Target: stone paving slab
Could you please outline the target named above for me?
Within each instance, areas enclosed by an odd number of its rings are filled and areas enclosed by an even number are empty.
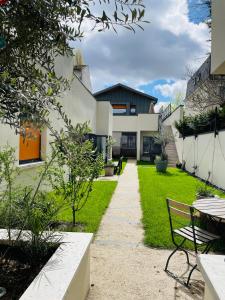
[[[204,285],[200,273],[196,271],[193,275],[193,288],[189,290],[185,288],[170,277],[163,271],[168,255],[172,252],[169,250],[161,250],[145,247],[143,243],[143,230],[141,220],[142,215],[141,211],[138,178],[136,162],[129,160],[126,166],[123,174],[119,177],[118,184],[109,207],[103,218],[99,231],[91,247],[91,280],[92,286],[89,293],[88,300],[153,300],[158,299],[162,300],[183,299],[203,299],[203,293]],[[171,262],[171,270],[185,277],[186,263],[184,253],[178,253]]]

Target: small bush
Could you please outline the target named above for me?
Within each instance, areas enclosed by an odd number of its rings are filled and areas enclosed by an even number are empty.
[[[206,185],[202,186],[199,186],[197,189],[196,195],[197,199],[205,198],[209,198],[214,197],[214,195],[211,189]]]
[[[183,137],[193,135],[195,135],[207,132],[211,132],[215,130],[225,129],[225,108],[221,108],[218,110],[212,110],[208,112],[205,112],[195,116],[184,116],[183,120],[177,121],[175,123],[175,127]]]

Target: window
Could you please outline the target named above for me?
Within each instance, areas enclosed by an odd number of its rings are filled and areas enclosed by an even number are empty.
[[[129,149],[136,149],[136,134],[130,134],[128,133],[126,134],[127,133],[123,134],[121,140],[121,144],[122,148]]]
[[[132,114],[136,114],[136,105],[131,105],[130,108],[130,113]]]
[[[146,156],[144,155],[149,155],[151,153],[152,147],[154,143],[154,141],[152,137],[144,136],[143,139],[143,155]]]
[[[31,123],[26,122],[21,126],[23,127],[22,131],[20,135],[19,150],[19,163],[21,164],[31,162],[40,161],[41,159],[41,153],[40,155],[41,149],[41,134],[40,129],[35,128]]]
[[[125,115],[127,112],[127,108],[126,104],[114,104],[112,105],[113,109],[113,114],[116,115]]]
[[[151,155],[160,154],[161,152],[161,145],[156,143],[155,142],[153,137],[147,136],[143,136],[143,156],[147,156]]]

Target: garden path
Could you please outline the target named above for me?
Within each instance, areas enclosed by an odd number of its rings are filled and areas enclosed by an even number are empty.
[[[108,209],[102,220],[100,228],[91,247],[91,288],[89,293],[88,300],[142,300],[161,299],[165,300],[174,299],[202,299],[202,281],[195,281],[195,287],[189,291],[166,274],[163,270],[167,258],[171,251],[148,248],[143,245],[143,230],[141,222],[142,213],[141,213],[139,189],[138,177],[136,161],[130,159],[126,166],[123,174],[119,177],[118,184]],[[185,256],[181,253],[174,258],[175,264],[172,268],[181,275],[185,268]],[[193,278],[201,278],[199,272],[195,272]]]

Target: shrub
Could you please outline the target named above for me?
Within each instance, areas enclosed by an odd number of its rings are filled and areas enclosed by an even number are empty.
[[[46,182],[50,166],[54,159],[52,159],[46,163],[39,176],[37,186],[23,186],[16,184],[16,180],[19,173],[18,169],[15,165],[14,149],[6,145],[0,152],[0,191],[0,226],[7,229],[8,235],[8,243],[13,246],[21,243],[23,244],[22,249],[28,257],[31,265],[36,265],[41,260],[52,246],[52,238],[54,233],[50,233],[49,228],[52,221],[57,216],[61,206],[58,205],[54,198],[50,198],[49,192],[41,190],[43,182]],[[23,240],[24,235],[29,239],[25,244]]]
[[[183,137],[192,135],[196,135],[207,132],[211,132],[215,130],[219,130],[225,128],[225,108],[223,107],[218,110],[213,110],[206,112],[200,114],[195,116],[184,116],[183,120],[175,121],[175,127]]]
[[[205,198],[209,198],[214,197],[214,195],[211,190],[207,185],[203,185],[205,186],[199,186],[197,189],[196,195],[197,199]]]
[[[73,226],[76,226],[76,212],[81,210],[87,202],[89,195],[92,190],[93,182],[100,174],[103,168],[103,159],[102,154],[95,154],[93,143],[89,140],[85,140],[84,137],[90,130],[87,123],[82,124],[78,124],[74,127],[71,125],[68,126],[68,130],[61,132],[61,139],[53,144],[53,152],[56,153],[57,163],[60,167],[56,173],[54,168],[49,178],[55,191],[61,196],[65,203],[71,206]]]

